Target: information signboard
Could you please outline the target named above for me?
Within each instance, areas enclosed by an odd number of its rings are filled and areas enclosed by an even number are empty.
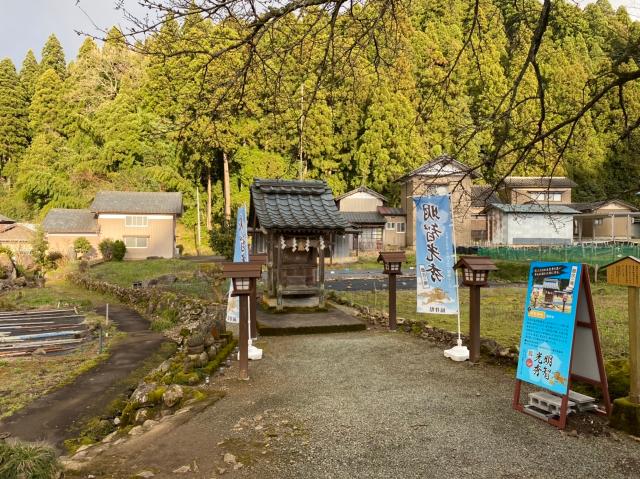
[[[530,269],[516,378],[513,405],[514,409],[543,418],[557,427],[565,428],[571,396],[577,398],[571,390],[571,382],[575,380],[585,382],[601,389],[604,409],[596,407],[595,412],[608,415],[611,410],[606,376],[600,344],[587,266],[579,264],[568,263],[533,262]],[[541,387],[560,397],[560,408],[557,414],[540,415],[520,403],[521,385],[522,381]]]
[[[529,279],[520,347],[520,355],[517,371],[517,378],[560,394],[567,393],[579,290],[582,264],[562,263],[533,262],[530,269]]]

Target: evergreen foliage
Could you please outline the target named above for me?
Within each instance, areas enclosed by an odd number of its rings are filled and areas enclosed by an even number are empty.
[[[10,60],[0,61],[0,179],[0,209],[20,220],[38,220],[52,207],[86,207],[99,189],[183,191],[186,210],[182,220],[189,231],[196,225],[195,190],[206,191],[210,181],[213,236],[227,237],[223,199],[223,158],[228,158],[233,207],[249,202],[249,186],[255,177],[314,178],[326,179],[336,195],[365,184],[397,200],[397,177],[442,153],[456,153],[459,160],[476,167],[500,147],[505,152],[525,147],[541,118],[536,78],[530,69],[523,77],[523,87],[513,102],[518,105],[508,122],[497,113],[527,54],[532,22],[542,6],[529,1],[530,19],[521,8],[498,0],[479,0],[477,20],[482,28],[470,31],[475,3],[468,0],[416,0],[397,24],[378,27],[402,30],[402,35],[389,34],[381,44],[354,43],[356,33],[345,19],[337,18],[330,59],[324,57],[330,17],[310,26],[308,17],[291,15],[258,41],[261,54],[266,54],[264,69],[248,69],[242,82],[238,77],[247,53],[233,48],[224,58],[212,58],[206,53],[228,45],[245,32],[242,25],[211,21],[192,12],[178,20],[170,18],[134,50],[128,48],[120,31],[111,28],[103,45],[87,39],[68,68],[59,41],[52,35],[45,45],[40,66],[29,51],[18,76]],[[563,129],[532,148],[531,159],[510,171],[515,155],[506,155],[480,172],[493,181],[506,174],[567,175],[579,182],[574,201],[614,198],[637,203],[640,156],[640,133],[631,127],[640,115],[640,83],[634,82],[608,94],[574,126],[571,139]],[[600,86],[591,80],[601,71],[630,69],[636,59],[622,55],[640,36],[640,28],[623,9],[615,10],[604,0],[581,9],[566,1],[555,2],[537,62],[546,90],[545,128],[570,115]],[[284,51],[280,45],[292,38],[305,38],[311,28],[315,36],[297,51]],[[331,74],[320,75],[318,67],[325,60],[332,65]],[[144,56],[137,51],[151,48],[160,54]],[[204,69],[215,81],[201,82]],[[473,45],[459,55],[466,41]],[[204,218],[207,200],[200,202]]]

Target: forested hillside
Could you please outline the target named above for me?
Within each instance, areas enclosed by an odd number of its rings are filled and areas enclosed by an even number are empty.
[[[534,66],[518,78],[541,5],[535,0],[518,9],[507,0],[415,0],[409,10],[396,14],[383,43],[358,39],[359,55],[326,55],[362,31],[340,17],[314,17],[313,24],[306,24],[307,17],[290,15],[273,30],[254,41],[261,43],[259,52],[274,52],[263,59],[260,69],[242,69],[245,54],[240,48],[216,59],[206,53],[228,28],[230,39],[241,27],[204,19],[196,13],[167,21],[137,45],[112,28],[102,43],[87,38],[74,59],[66,59],[56,37],[48,38],[39,63],[31,50],[18,68],[8,59],[0,61],[0,213],[23,220],[38,220],[52,207],[87,207],[97,189],[183,191],[187,210],[184,222],[193,225],[196,187],[200,189],[203,213],[215,227],[223,216],[223,164],[228,161],[232,204],[246,202],[253,177],[299,177],[326,179],[337,194],[363,184],[397,198],[395,178],[444,151],[476,167],[492,180],[513,170],[514,174],[567,174],[580,184],[575,200],[601,199],[608,196],[635,201],[640,175],[638,120],[640,116],[640,85],[637,80],[607,91],[578,121],[528,146],[530,132],[570,118],[601,86],[597,80],[599,71],[637,68],[638,56],[620,56],[625,44],[638,39],[640,29],[623,10],[614,11],[605,0],[580,9],[567,2],[554,3]],[[521,80],[522,86],[511,102],[513,114],[504,122],[497,114],[513,81]],[[294,51],[279,49],[279,45],[297,37],[303,47]],[[328,50],[323,39],[330,32],[340,32]],[[320,82],[315,66],[332,65]],[[211,215],[207,214],[207,188],[211,190]],[[525,148],[528,154],[523,162],[514,159]],[[494,151],[507,152],[488,159]]]

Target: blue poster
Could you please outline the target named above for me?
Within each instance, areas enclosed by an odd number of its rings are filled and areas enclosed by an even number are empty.
[[[416,261],[417,283],[417,312],[422,313],[445,314],[457,314],[459,310],[457,280],[454,268],[455,252],[450,195],[428,196],[414,198],[416,209]]]
[[[238,209],[237,218],[236,234],[234,244],[234,251],[233,262],[249,262],[249,256],[247,226],[246,208],[243,206]],[[239,304],[238,297],[234,296],[231,296],[232,286],[230,286],[226,321],[230,323],[239,323]]]
[[[530,269],[520,347],[520,351],[516,378],[563,395],[567,393],[574,334],[582,265],[573,263],[532,262]]]

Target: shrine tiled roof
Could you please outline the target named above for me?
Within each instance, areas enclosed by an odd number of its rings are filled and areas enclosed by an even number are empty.
[[[346,219],[341,215],[336,206],[332,191],[324,181],[278,180],[255,179],[251,187],[251,208],[249,222],[251,226],[254,216],[257,220],[257,226],[267,230],[314,231],[343,231],[350,226]]]

